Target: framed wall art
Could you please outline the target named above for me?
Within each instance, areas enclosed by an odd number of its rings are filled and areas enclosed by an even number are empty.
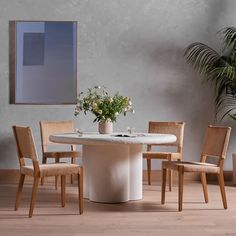
[[[10,50],[9,62],[10,76],[10,104],[72,104],[76,103],[77,93],[77,21],[10,21],[9,24],[10,40],[9,44]]]

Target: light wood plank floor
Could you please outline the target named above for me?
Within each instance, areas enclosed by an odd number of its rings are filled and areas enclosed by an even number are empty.
[[[229,210],[224,210],[221,201],[219,189],[217,185],[209,185],[209,204],[204,203],[202,190],[200,184],[195,182],[189,182],[185,184],[184,195],[184,207],[183,212],[177,212],[177,187],[173,187],[173,192],[166,192],[166,203],[164,206],[160,204],[160,187],[155,182],[153,186],[144,185],[144,197],[142,201],[136,201],[120,204],[101,204],[90,202],[85,199],[84,214],[78,216],[77,189],[76,185],[67,185],[66,205],[64,209],[60,207],[60,193],[54,189],[52,184],[40,187],[33,218],[31,219],[27,218],[31,189],[32,184],[26,184],[23,191],[21,205],[19,211],[13,211],[14,202],[16,189],[16,185],[0,185],[0,236],[30,236],[35,235],[66,236],[88,235],[86,236],[101,235],[119,235],[123,236],[128,235],[167,236],[171,235],[192,236],[198,235],[205,236],[220,236],[224,235],[231,236],[236,236],[236,187],[230,186],[226,187]]]

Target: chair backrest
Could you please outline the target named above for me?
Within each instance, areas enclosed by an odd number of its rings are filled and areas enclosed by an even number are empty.
[[[69,133],[74,132],[74,125],[73,121],[40,121],[40,129],[41,137],[42,149],[44,153],[46,151],[46,147],[50,145],[61,145],[59,146],[63,145],[61,144],[54,143],[49,140],[49,136],[52,134],[59,133]]]
[[[34,140],[31,129],[30,127],[14,126],[12,126],[13,131],[16,143],[17,148],[17,152],[19,160],[20,165],[21,167],[25,165],[24,158],[28,158],[32,160],[33,162],[34,167],[37,167],[38,169],[38,156]]]
[[[49,138],[49,137],[51,134],[60,133],[74,132],[74,125],[73,121],[40,121],[40,122],[41,140],[43,145],[57,145],[57,144],[50,141]]]
[[[230,127],[218,126],[209,125],[206,131],[204,145],[203,144],[202,156],[206,156],[217,157],[223,159],[225,159],[228,146],[231,129]]]
[[[183,140],[184,132],[185,122],[165,122],[149,121],[149,133],[158,133],[167,134],[171,134],[175,135],[177,139],[176,142],[169,144],[161,144],[161,146],[175,146],[178,148],[178,152],[182,152],[183,144]]]

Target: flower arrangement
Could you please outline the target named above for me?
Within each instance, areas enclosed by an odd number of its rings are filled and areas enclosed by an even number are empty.
[[[88,111],[95,115],[96,117],[93,122],[107,121],[112,122],[116,122],[117,116],[122,113],[125,117],[127,112],[131,112],[133,113],[135,112],[132,106],[132,103],[129,97],[123,96],[118,93],[117,93],[113,96],[108,95],[108,93],[105,87],[103,86],[95,86],[95,87],[87,89],[86,93],[82,92],[80,93],[77,99],[77,102],[75,110],[75,116],[78,116],[82,111],[86,115]]]

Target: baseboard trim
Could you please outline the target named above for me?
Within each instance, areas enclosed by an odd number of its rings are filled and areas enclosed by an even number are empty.
[[[0,169],[0,184],[14,184],[18,183],[19,177],[19,170],[13,169]],[[152,170],[151,177],[151,181],[156,182],[160,182],[161,180],[161,170]],[[199,174],[197,173],[187,173],[185,176],[185,180],[188,181],[199,181],[200,179]],[[224,173],[225,181],[229,182],[233,180],[232,175],[233,177],[232,171],[224,171]],[[217,176],[212,174],[207,174],[207,180],[210,181],[217,181]],[[147,181],[147,172],[145,169],[143,172],[143,180],[146,181]],[[54,177],[48,177],[47,180],[47,182],[52,182],[52,184],[55,180]],[[28,182],[32,182],[32,177],[27,176],[25,181]],[[174,180],[177,180],[177,172],[174,172]],[[71,178],[67,178],[68,183],[70,179]]]
[[[13,169],[0,169],[0,184],[4,184],[17,183],[19,179],[19,170]]]

